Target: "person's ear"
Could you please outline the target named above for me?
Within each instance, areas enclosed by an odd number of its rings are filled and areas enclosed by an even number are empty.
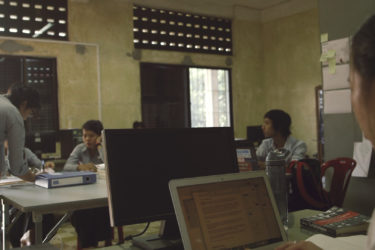
[[[100,136],[98,136],[96,140],[96,144],[98,145],[101,144],[102,140],[102,137]]]

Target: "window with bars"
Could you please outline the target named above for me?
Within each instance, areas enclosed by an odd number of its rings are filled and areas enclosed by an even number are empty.
[[[63,40],[68,40],[67,15],[67,0],[47,0],[49,1],[41,0],[0,0],[0,36],[6,36],[36,38]]]
[[[232,118],[230,76],[230,69],[201,68],[178,65],[173,65],[146,63],[141,63],[140,67],[141,77],[141,88],[142,120],[147,128],[162,128],[185,127],[229,127],[233,125]]]
[[[133,21],[134,47],[142,49],[154,49],[206,53],[228,55],[232,55],[232,41],[231,20],[228,19],[205,16],[177,11],[150,8],[134,5],[133,8]]]
[[[189,79],[190,99],[191,121],[191,127],[230,127],[230,101],[229,78],[229,71],[224,69],[191,68],[189,68]]]
[[[26,146],[40,157],[42,153],[54,153],[56,150],[55,146],[56,140],[56,133],[59,129],[58,100],[56,65],[56,58],[43,58],[18,56],[0,55],[0,93],[3,94],[7,92],[11,85],[22,84],[36,88],[40,95],[41,109],[37,116],[27,120],[25,123],[25,129],[26,133],[25,142]]]

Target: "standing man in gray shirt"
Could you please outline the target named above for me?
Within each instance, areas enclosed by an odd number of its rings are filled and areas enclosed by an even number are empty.
[[[35,181],[35,175],[29,170],[24,149],[25,139],[24,121],[34,113],[40,109],[40,97],[38,92],[34,88],[27,86],[17,86],[12,88],[10,96],[0,96],[0,175],[5,175],[7,168],[5,162],[4,141],[8,139],[8,153],[10,169],[9,170],[12,174],[26,181],[33,182]]]

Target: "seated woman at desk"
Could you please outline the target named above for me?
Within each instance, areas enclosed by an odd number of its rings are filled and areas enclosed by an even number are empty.
[[[352,39],[351,50],[350,80],[351,92],[351,103],[358,123],[366,138],[370,140],[374,149],[375,149],[375,69],[375,15],[372,15],[362,26]],[[276,249],[280,250],[316,250],[321,249],[313,243],[308,241],[303,241],[299,242],[289,242]],[[375,250],[375,210],[374,210],[368,230],[367,235],[367,242],[364,249],[369,250]]]
[[[306,144],[303,142],[298,140],[291,136],[290,125],[291,127],[291,120],[290,115],[283,111],[275,109],[269,111],[264,115],[264,119],[262,127],[263,132],[266,139],[264,139],[258,148],[256,152],[257,158],[264,167],[264,162],[269,152],[275,149],[279,149],[283,148],[289,151],[289,155],[287,156],[286,161],[289,162],[292,160],[299,160],[304,158],[307,150]]]
[[[82,132],[83,142],[75,147],[67,161],[64,167],[64,171],[92,171],[96,173],[97,169],[95,165],[103,163],[103,152],[100,145],[101,139],[101,131],[103,130],[103,126],[101,122],[97,120],[90,120],[82,125]],[[110,226],[108,209],[106,206],[101,208],[88,209],[76,211],[72,214],[71,221],[72,225],[74,226],[77,233],[79,242],[82,248],[96,247],[99,241],[103,240],[110,241],[111,239],[112,230]]]

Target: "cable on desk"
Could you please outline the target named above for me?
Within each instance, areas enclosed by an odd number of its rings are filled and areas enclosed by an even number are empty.
[[[142,235],[146,232],[150,225],[150,222],[147,222],[147,224],[143,231],[139,233],[134,235],[130,235],[126,237],[125,237],[124,241],[131,240],[135,237],[141,236]]]

